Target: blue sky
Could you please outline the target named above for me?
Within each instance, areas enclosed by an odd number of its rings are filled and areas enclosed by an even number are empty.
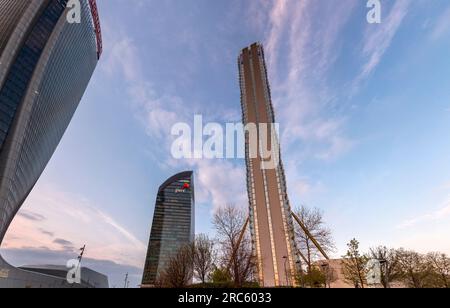
[[[281,127],[282,156],[287,172],[288,190],[293,208],[301,204],[322,209],[337,243],[336,257],[345,253],[345,245],[353,236],[359,239],[364,249],[380,244],[416,249],[422,252],[439,250],[450,253],[450,137],[450,3],[445,0],[382,0],[382,24],[367,24],[366,0],[329,1],[321,0],[284,1],[198,0],[98,0],[103,29],[104,53],[79,108],[58,149],[39,182],[15,220],[7,237],[3,253],[12,264],[62,262],[76,253],[75,249],[87,243],[87,264],[111,274],[111,285],[121,286],[126,271],[131,273],[132,285],[138,285],[145,256],[157,187],[175,172],[191,169],[196,172],[196,231],[211,233],[211,214],[220,206],[228,203],[247,207],[244,161],[240,160],[202,160],[178,161],[170,158],[171,126],[177,122],[193,123],[194,114],[202,114],[205,121],[240,122],[241,113],[236,59],[241,49],[256,41],[264,43],[277,119]]]

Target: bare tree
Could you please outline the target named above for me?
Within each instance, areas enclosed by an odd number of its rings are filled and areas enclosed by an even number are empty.
[[[335,251],[335,244],[333,239],[331,230],[325,226],[322,211],[316,208],[310,209],[303,206],[295,211],[296,214],[311,234],[317,241],[325,252],[328,253]],[[315,262],[323,258],[323,257],[312,241],[301,228],[297,225],[295,225],[295,230],[297,245],[300,251],[306,259],[306,264],[308,272],[310,272]]]
[[[328,264],[325,263],[321,265],[321,266],[325,276],[325,287],[327,288],[331,288],[331,284],[337,281],[338,279],[338,275],[335,269]]]
[[[223,208],[219,209],[214,216],[213,223],[217,232],[218,240],[220,247],[220,254],[222,265],[230,274],[236,287],[242,287],[247,282],[251,281],[253,278],[255,267],[255,261],[252,253],[251,242],[248,230],[245,233],[239,246],[239,242],[243,229],[247,219],[247,214],[241,210],[232,205],[228,205]]]
[[[214,265],[216,257],[216,253],[214,247],[214,241],[204,234],[201,234],[196,237],[195,243],[193,260],[194,270],[195,277],[205,284],[212,271],[215,269]]]
[[[186,245],[181,248],[176,254],[170,257],[168,261],[164,270],[160,274],[159,278],[160,282],[166,287],[173,288],[183,288],[187,286],[192,283],[193,271],[193,245]]]
[[[390,288],[390,284],[395,281],[399,280],[401,277],[401,271],[399,261],[398,253],[396,249],[390,249],[384,246],[378,246],[378,247],[370,249],[369,257],[375,259],[379,261],[381,265],[381,282],[384,288]]]
[[[432,276],[436,277],[435,282],[433,286],[443,288],[450,288],[450,258],[446,254],[434,252],[435,253],[429,253],[426,257],[427,261],[432,269],[434,275]]]
[[[359,243],[355,238],[347,244],[348,248],[347,254],[343,257],[342,266],[343,264],[342,272],[345,278],[345,282],[352,284],[357,288],[363,288],[366,286],[367,268],[367,264],[368,260],[367,256],[361,254],[359,250]]]
[[[154,285],[155,288],[163,288],[168,286],[168,284],[165,280],[165,275],[164,271],[158,273],[155,280]]]
[[[399,249],[397,253],[401,272],[401,278],[404,283],[409,287],[416,288],[427,288],[427,282],[432,272],[432,269],[429,263],[424,256],[414,251]]]

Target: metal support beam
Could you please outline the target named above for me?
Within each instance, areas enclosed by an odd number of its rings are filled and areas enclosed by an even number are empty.
[[[238,241],[236,245],[233,249],[233,252],[230,260],[228,264],[227,269],[228,273],[230,273],[230,269],[235,258],[238,250],[244,237],[245,233],[246,230],[249,223],[249,216],[246,220],[246,221],[240,234]]]
[[[293,211],[292,214],[292,215],[295,220],[299,225],[305,234],[310,238],[313,243],[323,256],[326,260],[330,260],[330,259],[326,253],[322,248],[321,246],[309,231],[303,223],[299,218]]]
[[[298,250],[297,248],[297,252],[305,263],[306,264],[308,264],[308,260],[306,258],[302,253],[299,248]]]

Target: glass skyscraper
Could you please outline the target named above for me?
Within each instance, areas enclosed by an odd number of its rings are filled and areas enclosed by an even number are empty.
[[[67,16],[70,10],[67,6],[68,0],[0,0],[0,245],[12,220],[39,178],[54,152],[64,133],[83,95],[100,57],[102,49],[100,25],[95,0],[80,0],[81,8],[81,23],[69,23]],[[20,270],[14,271],[0,257],[0,286],[6,277],[11,281],[20,280]]]
[[[175,255],[183,246],[193,243],[195,235],[195,208],[194,185],[193,172],[189,171],[180,173],[170,178],[160,186],[157,196],[152,225],[148,249],[143,276],[142,287],[149,287],[154,286],[159,274],[165,269],[166,264],[170,257]]]

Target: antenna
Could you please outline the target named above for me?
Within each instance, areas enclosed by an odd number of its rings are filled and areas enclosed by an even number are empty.
[[[77,259],[79,260],[79,263],[80,265],[83,258],[85,252],[86,246],[86,245],[85,245],[81,248],[80,249],[80,254]]]
[[[81,249],[80,247],[80,253],[78,257],[77,256],[78,262],[78,263],[76,271],[77,272],[79,271],[81,267],[81,263],[85,252],[86,246],[85,244]]]
[[[129,280],[128,279],[129,273],[126,273],[125,277],[124,288],[128,288],[129,286]]]

